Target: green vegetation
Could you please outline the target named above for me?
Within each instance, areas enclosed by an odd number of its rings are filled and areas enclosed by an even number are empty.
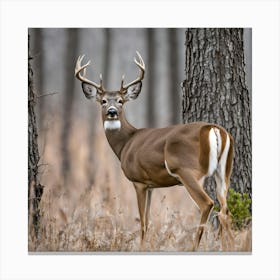
[[[232,218],[232,224],[234,229],[238,229],[239,230],[245,227],[246,227],[251,220],[251,214],[250,210],[251,200],[248,195],[248,194],[244,193],[242,194],[238,192],[231,188],[229,191],[227,202],[228,208],[231,214]],[[220,211],[220,209],[218,205],[214,205],[214,210],[218,212]]]
[[[242,194],[237,192],[232,189],[229,189],[228,204],[228,206],[229,210],[232,215],[233,222],[233,226],[237,229],[240,229],[246,226],[251,220],[251,214],[250,210],[251,200],[246,192]]]

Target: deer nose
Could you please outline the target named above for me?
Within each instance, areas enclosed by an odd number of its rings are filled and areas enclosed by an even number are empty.
[[[113,117],[117,115],[117,111],[116,108],[110,107],[107,112],[107,116],[108,115],[111,117]]]

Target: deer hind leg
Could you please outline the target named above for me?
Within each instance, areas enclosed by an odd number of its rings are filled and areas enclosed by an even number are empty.
[[[203,186],[203,179],[198,181],[194,176],[190,170],[188,170],[182,169],[184,170],[179,170],[177,173],[179,177],[181,182],[183,183],[191,197],[200,210],[201,216],[199,225],[194,241],[192,251],[197,251],[202,235],[204,231],[204,228],[208,220],[208,218],[210,214],[214,204],[213,200],[210,198],[204,190],[202,184]]]
[[[141,228],[141,249],[143,249],[145,236],[147,230],[148,224],[149,214],[151,199],[151,191],[153,190],[148,189],[148,186],[144,184],[138,183],[134,183],[134,186],[136,191],[138,206],[140,218]]]
[[[221,237],[222,245],[223,250],[233,250],[234,239],[231,228],[231,220],[228,209],[227,204],[227,196],[229,185],[229,179],[231,170],[232,152],[232,143],[230,137],[226,134],[226,144],[218,164],[218,167],[216,171],[215,176],[217,191],[217,198],[219,202],[220,206],[220,211],[218,215],[219,220],[220,224],[218,233],[218,237]],[[226,241],[226,237],[228,237],[228,244]]]
[[[222,247],[223,251],[224,250],[230,249],[229,250],[233,249],[233,242],[234,240],[231,228],[231,220],[227,206],[227,201],[226,199],[228,190],[228,186],[225,181],[225,180],[220,177],[219,175],[215,175],[215,177],[217,188],[217,198],[219,202],[220,206],[220,211],[218,214],[219,222],[220,222],[218,234],[218,237],[221,237]],[[226,243],[226,239],[227,235],[229,240],[229,244]]]

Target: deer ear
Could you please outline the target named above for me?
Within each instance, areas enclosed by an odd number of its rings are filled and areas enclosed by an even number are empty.
[[[141,81],[137,83],[133,85],[132,85],[128,88],[126,93],[124,95],[124,100],[127,101],[133,100],[136,99],[141,91],[142,86],[142,82]]]
[[[86,98],[90,99],[95,98],[97,102],[101,97],[101,95],[95,87],[90,84],[86,83],[87,82],[82,82],[82,88],[84,93],[86,97]]]

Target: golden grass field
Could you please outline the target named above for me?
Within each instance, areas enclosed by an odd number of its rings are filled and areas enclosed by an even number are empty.
[[[119,162],[111,150],[104,134],[100,119],[95,120],[98,124],[93,139],[89,145],[88,122],[77,121],[73,124],[69,147],[71,163],[71,170],[68,180],[64,182],[61,171],[60,122],[57,118],[53,118],[48,124],[48,128],[39,133],[39,144],[41,157],[40,176],[40,181],[45,187],[40,206],[42,217],[39,238],[35,239],[31,224],[29,227],[29,252],[136,252],[140,251],[140,223],[135,192],[132,183],[127,180],[121,171]],[[186,252],[190,251],[199,220],[199,212],[183,186],[177,186],[170,188],[153,190],[151,209],[151,217],[145,242],[144,251],[149,252]],[[215,223],[208,222],[199,247],[199,252],[220,252],[224,251],[241,252],[252,252],[252,237],[251,226],[241,231],[234,231],[235,243],[233,248],[223,248],[220,240],[217,236],[217,229],[212,225]],[[88,182],[91,173],[92,183]],[[93,160],[88,159],[91,152]]]

